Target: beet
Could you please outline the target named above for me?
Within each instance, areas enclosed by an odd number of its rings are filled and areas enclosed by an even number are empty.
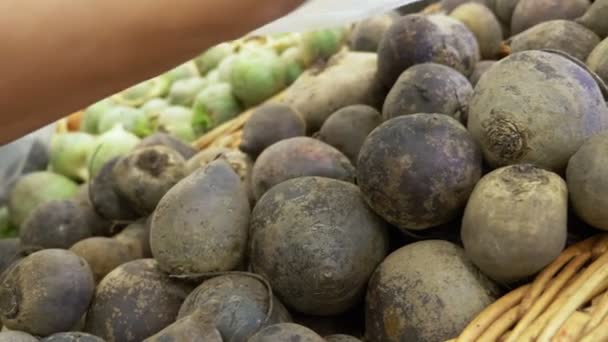
[[[587,64],[590,70],[594,72],[606,83],[608,83],[608,38],[605,39],[595,47],[589,56],[587,60]]]
[[[155,334],[170,324],[175,321],[180,306],[190,290],[189,286],[177,282],[161,272],[156,261],[152,259],[140,259],[123,264],[108,274],[99,284],[94,298],[86,318],[85,331],[105,339],[109,342],[116,341],[140,341]]]
[[[0,275],[14,262],[20,259],[21,255],[20,250],[20,240],[17,238],[11,238],[7,239],[0,239]]]
[[[353,184],[329,178],[315,177],[303,177],[286,181],[274,187],[261,198],[254,209],[251,221],[250,256],[253,271],[267,278],[280,299],[289,307],[304,314],[321,315],[331,315],[343,312],[357,304],[360,300],[369,276],[388,251],[388,237],[385,223],[367,207],[357,187]]]
[[[458,7],[464,4],[471,3],[486,5],[493,0],[442,0],[440,1],[441,9],[449,13],[456,9]]]
[[[207,165],[218,158],[220,156],[225,153],[232,151],[231,149],[223,147],[211,147],[201,151],[191,158],[186,162],[186,172],[188,175],[191,174],[198,169]]]
[[[465,25],[454,19],[441,15],[433,15],[429,16],[418,14],[411,14],[397,19],[385,34],[378,49],[378,75],[385,87],[391,87],[403,71],[416,64],[432,62],[452,67],[466,76],[469,76],[480,57],[479,47],[474,35]]]
[[[353,165],[356,165],[359,152],[363,142],[369,133],[381,123],[382,119],[381,115],[375,108],[365,105],[351,105],[343,108],[337,111],[328,118],[323,125],[316,138],[334,147],[347,156]]]
[[[143,258],[143,255],[137,255],[133,253],[124,245],[115,239],[104,237],[92,237],[78,242],[69,249],[87,261],[94,275],[95,282],[99,282],[106,275],[120,265],[136,259]]]
[[[514,10],[520,0],[493,0],[494,3],[492,7],[494,12],[500,20],[510,28],[510,26]]]
[[[267,342],[288,341],[311,342],[325,342],[324,339],[313,331],[303,326],[291,323],[282,323],[267,327],[252,337],[248,342]]]
[[[40,341],[42,342],[105,342],[104,340],[96,336],[90,334],[79,332],[66,332],[54,334],[45,338]]]
[[[595,0],[587,10],[582,16],[576,19],[576,23],[577,22],[587,27],[595,32],[599,36],[602,38],[608,37],[608,22],[605,17],[608,17],[608,0]]]
[[[38,342],[39,340],[35,337],[31,335],[24,332],[16,331],[4,331],[0,332],[0,341],[5,342]]]
[[[4,326],[10,329],[23,331],[34,335],[45,336],[59,332],[66,331],[76,325],[86,311],[94,294],[95,286],[92,273],[87,263],[81,258],[70,251],[57,249],[46,249],[32,254],[24,258],[0,276],[0,318]]]
[[[136,219],[138,216],[127,200],[123,196],[118,194],[114,189],[114,180],[112,174],[113,169],[119,160],[119,156],[106,162],[90,182],[89,194],[91,203],[95,211],[102,217],[111,221],[127,221]]]
[[[540,23],[551,20],[560,19],[572,20],[579,17],[584,14],[590,5],[589,0],[519,0],[513,12],[511,22],[511,34],[514,35],[519,33]]]
[[[385,121],[398,116],[421,113],[438,113],[448,115],[462,122],[466,122],[466,116],[468,108],[468,103],[473,93],[473,89],[468,79],[452,68],[443,65],[432,63],[426,63],[413,66],[401,74],[386,98],[382,112]]]
[[[451,12],[450,17],[456,19],[466,25],[476,37],[482,58],[487,59],[495,58],[500,48],[503,38],[503,34],[501,24],[492,11],[484,5],[472,2],[468,2],[459,6]]]
[[[399,16],[393,13],[387,13],[389,14],[376,15],[356,23],[350,36],[349,43],[350,48],[354,51],[377,52],[378,47],[384,34],[392,24]]]
[[[197,150],[191,146],[185,143],[181,140],[175,137],[165,133],[157,132],[143,139],[136,147],[137,148],[156,146],[164,146],[172,149],[180,153],[185,160],[189,159],[197,153]]]
[[[131,206],[142,216],[152,213],[163,196],[170,189],[180,180],[186,176],[185,161],[183,157],[173,149],[163,146],[153,146],[138,149],[119,159],[112,171],[112,176],[114,180],[114,188],[117,193],[128,200]]]
[[[366,341],[372,342],[389,341],[415,341],[424,342],[445,341],[458,335],[480,312],[497,299],[499,293],[497,286],[479,272],[466,256],[463,249],[449,242],[437,240],[429,240],[408,245],[396,251],[387,257],[377,269],[370,281],[366,299]]]
[[[550,170],[560,171],[565,168],[568,160],[586,139],[607,127],[608,121],[608,110],[601,91],[591,74],[576,62],[556,53],[541,51],[524,51],[508,56],[497,63],[484,74],[477,85],[469,107],[468,130],[481,146],[486,162],[493,168],[519,163],[531,163]]]
[[[384,219],[402,229],[423,230],[446,223],[455,218],[463,209],[474,186],[481,176],[482,160],[480,152],[472,137],[460,123],[447,115],[435,114],[414,114],[395,118],[385,122],[370,134],[364,144],[360,154],[357,169],[358,181],[365,200]]]
[[[129,254],[141,256],[137,258],[152,258],[150,243],[150,218],[148,217],[137,221],[130,224],[113,238],[117,240],[128,248]]]
[[[250,209],[246,191],[239,177],[226,161],[216,160],[206,167],[198,170],[175,185],[163,198],[151,218],[150,243],[154,257],[165,272],[176,274],[184,274],[234,270],[244,262]]]
[[[198,320],[199,312],[178,320],[156,334],[144,340],[143,342],[170,342],[174,341],[213,342],[224,342],[218,330],[210,324],[201,324],[200,318]]]
[[[280,141],[266,149],[255,162],[252,173],[252,185],[254,196],[258,199],[273,186],[290,179],[307,176],[320,176],[353,182],[355,175],[354,168],[346,156],[333,147],[320,141],[307,137],[298,137]]]
[[[513,53],[528,50],[535,50],[550,49],[564,52],[584,62],[597,44],[601,41],[598,36],[592,31],[583,26],[572,21],[559,19],[543,22],[528,29],[510,38],[509,42]]]
[[[362,341],[352,336],[340,334],[338,335],[325,336],[324,338],[326,342],[360,342]]]
[[[477,63],[474,70],[472,74],[469,78],[469,80],[474,88],[477,84],[482,75],[491,67],[497,62],[493,60],[484,60],[486,61],[481,61]]]
[[[88,224],[87,217],[83,207],[73,200],[58,200],[48,202],[39,206],[31,213],[23,224],[20,230],[20,237],[22,246],[28,250],[36,250],[48,248],[58,248],[67,249],[77,242],[84,239],[91,237],[93,234]]]
[[[178,319],[197,313],[197,319],[202,322],[211,324],[217,328],[224,340],[238,342],[245,342],[258,331],[269,325],[286,322],[291,322],[291,318],[288,312],[276,297],[272,296],[272,302],[269,298],[269,285],[258,276],[251,274],[230,274],[223,276],[219,276],[204,282],[187,297],[180,309]]]
[[[283,104],[276,104],[272,103],[259,106],[254,111],[243,127],[243,134],[242,141],[239,147],[240,150],[256,158],[265,148],[279,141],[294,137],[306,135],[306,123],[300,114],[290,106]]]

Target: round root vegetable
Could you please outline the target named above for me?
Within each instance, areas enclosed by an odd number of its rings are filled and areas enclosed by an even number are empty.
[[[150,218],[141,219],[129,225],[116,235],[113,237],[127,247],[129,250],[131,255],[136,255],[135,259],[142,258],[151,258],[152,256],[150,245]]]
[[[395,14],[384,14],[382,15],[377,15],[361,21],[356,24],[350,36],[349,43],[351,50],[355,51],[376,52],[381,41],[382,37],[397,17]]]
[[[255,197],[253,193],[252,185],[252,175],[254,162],[248,155],[238,150],[234,150],[222,154],[222,155],[217,158],[228,163],[239,177],[242,183],[246,190],[250,204],[253,206],[255,202]]]
[[[21,245],[28,250],[36,250],[48,248],[60,248],[67,249],[77,242],[90,237],[94,234],[88,224],[87,213],[82,206],[73,200],[56,200],[38,206],[28,217],[21,227],[20,232]]]
[[[334,147],[347,156],[353,165],[356,165],[357,159],[362,145],[367,135],[382,122],[382,118],[379,112],[375,108],[365,105],[352,105],[343,108],[335,112],[327,119],[316,137],[320,140]]]
[[[196,317],[200,314],[196,313],[178,320],[156,334],[144,340],[143,342],[177,342],[181,341],[200,342],[222,342],[224,341],[218,330],[212,324],[202,324],[200,320]]]
[[[498,289],[491,281],[479,272],[466,256],[464,250],[458,246],[447,241],[429,240],[408,245],[390,254],[376,270],[369,284],[366,301],[366,340],[371,342],[382,341],[417,341],[421,342],[434,341],[445,341],[458,335],[472,319],[486,307],[497,299]]]
[[[111,221],[127,221],[136,219],[138,216],[131,207],[129,202],[114,190],[114,179],[112,175],[114,167],[121,157],[117,157],[105,163],[98,173],[90,182],[89,195],[91,203],[95,211],[102,217]]]
[[[432,62],[449,66],[467,76],[471,74],[480,57],[479,47],[474,34],[462,23],[452,18],[441,15],[434,15],[428,16],[420,14],[411,14],[397,19],[385,34],[378,49],[378,75],[383,84],[391,88],[403,71],[416,64]]]
[[[28,174],[18,179],[9,196],[9,201],[8,206],[11,219],[16,226],[20,226],[35,208],[44,203],[54,200],[66,199],[71,197],[78,191],[78,185],[65,177],[51,172],[41,171]]]
[[[351,52],[345,51],[335,55],[326,63],[319,63],[304,72],[285,92],[281,101],[289,105],[303,116],[306,122],[307,133],[315,133],[329,116],[339,109],[350,105],[363,104],[380,108],[386,92],[377,78],[377,69],[378,59],[376,53],[362,52]]]
[[[513,53],[528,50],[537,50],[548,49],[562,51],[582,61],[585,61],[595,46],[600,43],[599,37],[592,31],[581,25],[569,20],[553,20],[541,23],[530,28],[510,38],[509,42]]]
[[[137,255],[131,252],[127,246],[115,239],[104,237],[92,237],[78,242],[69,249],[87,261],[93,273],[96,284],[106,275],[117,267],[125,263],[136,259],[143,258],[143,255]]]
[[[88,226],[93,236],[108,236],[113,233],[112,229],[113,227],[112,223],[99,215],[95,210],[90,200],[89,188],[90,189],[89,183],[83,183],[80,187],[76,195],[72,196],[72,200],[81,206],[82,211]]]
[[[38,342],[39,340],[35,337],[31,335],[24,332],[16,331],[3,331],[1,332],[0,333],[0,342]]]
[[[382,124],[368,136],[361,150],[357,167],[357,179],[363,195],[370,206],[386,220],[403,230],[409,229],[420,230],[438,226],[454,219],[465,205],[470,193],[481,175],[482,167],[481,154],[472,137],[460,123],[447,115],[437,114],[413,114],[392,119]]]
[[[204,282],[189,295],[181,306],[178,318],[182,318],[195,314],[198,320],[205,323],[210,323],[218,329],[223,339],[229,341],[244,342],[261,329],[269,325],[286,322],[291,322],[291,318],[288,312],[275,296],[270,297],[269,285],[261,280],[258,276],[243,274],[232,274],[213,278]]]
[[[250,254],[252,269],[257,273],[267,278],[283,303],[301,313],[326,316],[344,312],[360,302],[370,275],[388,252],[388,236],[385,223],[367,207],[357,186],[343,181],[319,177],[303,177],[284,182],[274,187],[261,198],[254,209],[251,222]]]
[[[504,23],[509,27],[510,27],[511,22],[514,10],[520,0],[493,0],[492,8],[494,12],[500,20],[500,21]]]
[[[180,180],[186,175],[185,164],[184,158],[176,151],[170,148],[163,146],[153,146],[134,150],[133,152],[119,159],[112,171],[112,176],[114,180],[114,188],[119,194],[129,201],[131,205],[139,214],[146,215],[152,213],[163,196],[170,189]]]
[[[89,134],[82,132],[69,132],[54,135],[51,140],[50,149],[50,167],[54,172],[79,181],[86,181],[89,177],[89,170],[87,162],[89,156],[95,144],[95,137]]]
[[[576,23],[577,22],[587,27],[593,31],[602,38],[608,37],[608,22],[606,19],[608,16],[608,0],[595,0],[587,10],[584,15],[576,19]]]
[[[292,323],[280,323],[267,327],[256,334],[247,341],[250,342],[268,342],[287,341],[310,342],[326,342],[324,339],[313,331],[303,326]]]
[[[459,6],[449,15],[466,25],[476,37],[482,58],[489,59],[496,57],[500,47],[503,38],[503,34],[500,22],[489,8],[482,4],[472,2],[468,2]]]
[[[572,20],[583,15],[590,5],[589,0],[519,0],[513,12],[511,22],[511,34],[514,35],[519,33],[540,23],[551,20],[560,19]]]
[[[243,136],[239,149],[252,156],[256,157],[265,149],[269,146],[279,141],[294,137],[306,135],[306,123],[298,112],[288,105],[276,103],[271,103],[260,106],[254,110],[252,114],[243,127]]]
[[[389,93],[385,101],[382,112],[385,121],[398,116],[421,113],[438,113],[448,115],[462,122],[466,122],[466,117],[469,101],[473,93],[473,89],[467,78],[452,68],[434,63],[426,63],[413,66],[401,74]]]
[[[587,60],[587,64],[590,70],[594,72],[606,83],[608,83],[608,38],[597,45],[593,50],[589,56]]]
[[[158,132],[145,138],[135,147],[137,148],[157,146],[164,146],[172,149],[180,153],[185,160],[189,159],[197,153],[197,150],[191,146],[183,142],[183,141],[165,133]]]
[[[18,238],[11,238],[7,239],[0,239],[0,275],[16,261],[20,259],[21,254],[20,247],[20,242]]]
[[[0,318],[4,326],[10,329],[23,331],[35,335],[44,336],[59,332],[66,331],[76,325],[86,311],[93,296],[95,288],[93,277],[89,266],[82,258],[67,250],[47,249],[32,254],[24,258],[4,273],[0,279]]]
[[[273,186],[290,179],[307,176],[317,176],[337,179],[354,183],[355,173],[354,168],[346,156],[330,145],[308,137],[296,137],[280,141],[264,150],[255,162],[252,173],[252,185],[254,197],[258,199]]]
[[[153,335],[175,321],[180,306],[189,291],[188,287],[171,279],[159,269],[156,261],[152,259],[140,259],[123,264],[108,274],[99,284],[92,303],[86,317],[85,331],[105,339],[109,342],[118,341],[141,341],[148,337]]]
[[[186,170],[188,175],[205,166],[217,159],[223,154],[232,151],[231,149],[223,147],[210,147],[199,152],[191,158],[186,162]]]
[[[608,110],[600,89],[590,73],[574,61],[557,54],[543,51],[525,51],[511,55],[497,63],[485,73],[477,85],[469,107],[468,129],[481,147],[487,162],[492,168],[518,163],[532,163],[541,167],[557,171],[564,170],[568,160],[578,149],[587,138],[607,127],[608,119]]]
[[[491,67],[497,62],[493,60],[487,60],[485,61],[481,61],[477,63],[473,72],[469,78],[469,80],[474,88],[477,84],[482,75]]]
[[[173,274],[203,273],[217,271],[228,271],[240,266],[244,259],[245,255],[250,208],[247,193],[238,176],[227,162],[219,160],[211,163],[206,167],[198,170],[175,185],[160,201],[151,219],[150,242],[153,255],[163,270]]]
[[[605,178],[606,171],[608,168],[606,164],[608,141],[608,133],[601,133],[587,140],[569,161],[567,169],[567,183],[571,202],[576,213],[582,220],[594,227],[604,230],[608,230],[608,212],[604,209],[608,208],[608,183]]]
[[[467,205],[463,219],[461,237],[467,254],[476,265],[490,278],[503,283],[510,283],[525,279],[535,274],[555,259],[562,251],[565,246],[567,233],[567,216],[568,196],[565,182],[557,174],[526,164],[519,164],[498,169],[484,176],[476,186]]]
[[[484,5],[488,5],[488,1],[489,2],[493,0],[442,0],[440,1],[441,9],[446,12],[449,13],[453,11],[458,7],[464,4],[471,3],[475,3]]]
[[[41,340],[41,342],[106,342],[99,337],[89,334],[81,332],[65,332],[63,333],[58,333],[47,337]]]
[[[340,334],[336,335],[325,336],[324,338],[326,342],[360,342],[362,341],[352,336]]]

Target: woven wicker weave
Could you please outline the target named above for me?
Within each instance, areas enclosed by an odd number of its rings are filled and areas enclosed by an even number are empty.
[[[509,293],[488,307],[463,330],[462,334],[453,342],[488,341],[504,341],[508,342],[525,341],[581,341],[585,342],[608,341],[608,235],[599,235],[569,247],[530,284],[521,287]]]

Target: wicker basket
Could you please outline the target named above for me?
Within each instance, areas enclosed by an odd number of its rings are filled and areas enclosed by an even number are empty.
[[[521,287],[509,293],[488,307],[466,327],[460,336],[452,341],[459,342],[484,341],[582,341],[587,342],[608,341],[608,234],[596,236],[567,248],[556,260],[537,276],[532,283]]]

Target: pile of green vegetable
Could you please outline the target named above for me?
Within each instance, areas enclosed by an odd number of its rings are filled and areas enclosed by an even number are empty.
[[[59,133],[51,141],[48,165],[26,173],[12,185],[7,204],[0,209],[0,269],[0,341],[183,341],[280,342],[284,341],[341,342],[444,341],[457,336],[476,315],[510,289],[530,280],[559,256],[567,245],[608,229],[608,28],[608,0],[441,0],[437,12],[400,15],[392,12],[356,23],[352,28],[243,39],[214,46],[196,59],[86,108],[80,132]],[[251,109],[238,149],[211,147],[199,152],[190,144],[195,138],[246,110]]]

